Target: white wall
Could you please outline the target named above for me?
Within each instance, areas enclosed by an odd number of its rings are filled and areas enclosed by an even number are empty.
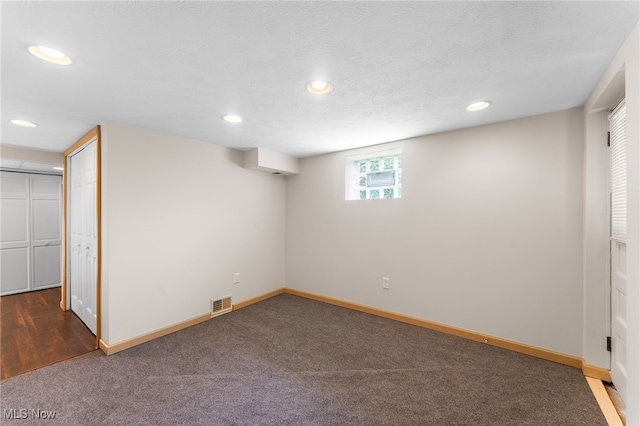
[[[613,106],[622,84],[626,99],[627,117],[627,137],[628,173],[627,180],[628,202],[627,208],[628,224],[627,253],[627,387],[626,416],[628,425],[640,425],[640,25],[638,23],[621,48],[585,104],[586,123],[585,192],[588,200],[593,200],[585,205],[586,216],[596,217],[590,209],[598,207],[592,203],[597,202],[602,189],[594,177],[601,173],[598,163],[601,150],[596,146],[599,132],[600,109]],[[598,343],[593,343],[590,339],[598,338],[593,331],[602,317],[609,315],[598,296],[608,292],[608,281],[603,282],[598,279],[603,274],[596,268],[586,266],[585,271],[585,287],[586,291],[585,308],[585,359],[596,359],[598,355],[595,349]],[[585,224],[585,265],[589,262],[594,251],[602,241],[598,236],[601,232],[597,221],[587,220]]]
[[[584,298],[583,357],[587,364],[610,370],[611,353],[606,349],[606,337],[611,335],[610,308],[610,258],[609,245],[610,231],[609,198],[610,149],[606,144],[609,126],[607,109],[585,113],[585,119],[584,227],[583,231],[584,251]],[[621,92],[615,98],[619,100],[623,90],[621,86]]]
[[[286,286],[400,313],[577,356],[582,354],[582,223],[583,117],[581,108],[361,149],[302,159],[300,175],[287,177]],[[344,201],[344,162],[346,156],[395,148],[403,150],[403,199]],[[390,290],[382,290],[382,276],[390,277]]]
[[[241,152],[189,139],[109,122],[102,126],[103,146],[103,210],[102,338],[111,345],[155,331],[209,313],[211,299],[232,294],[235,303],[284,286],[285,177],[242,169],[243,156]],[[241,283],[233,284],[234,272],[241,273]]]
[[[39,163],[49,164],[62,166],[64,162],[64,155],[61,153],[40,150],[5,144],[0,144],[0,157],[10,159]]]

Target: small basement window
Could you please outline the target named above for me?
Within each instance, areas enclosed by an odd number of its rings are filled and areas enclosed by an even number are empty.
[[[390,198],[401,198],[402,192],[402,153],[400,149],[349,157],[346,158],[345,169],[345,200],[377,199]]]

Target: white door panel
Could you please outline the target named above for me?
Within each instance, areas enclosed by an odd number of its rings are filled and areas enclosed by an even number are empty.
[[[3,198],[1,201],[0,210],[1,220],[0,239],[2,243],[17,242],[28,243],[29,237],[29,226],[28,222],[29,218],[28,198],[21,199],[13,198]]]
[[[61,241],[61,228],[60,205],[60,200],[32,200],[32,212],[33,238],[34,242],[52,240]]]
[[[29,174],[2,172],[0,182],[0,258],[2,266],[2,271],[0,277],[0,295],[13,294],[31,290],[30,257],[30,225],[29,220],[30,216],[29,203]]]
[[[12,173],[8,172],[2,172],[2,181],[0,187],[0,193],[2,196],[2,198],[16,196],[21,197],[28,193],[28,188],[29,182],[25,174]]]
[[[59,176],[33,175],[30,180],[31,184],[31,209],[32,235],[33,289],[38,290],[62,285],[62,255],[61,251],[62,237],[62,204],[61,197],[62,191],[61,180]]]
[[[20,247],[18,248],[3,248],[0,252],[0,262],[2,266],[0,274],[0,281],[2,284],[2,295],[5,295],[24,292],[30,290],[29,257],[29,249],[26,247]]]
[[[59,244],[58,245],[46,246],[48,245],[36,246],[33,248],[34,278],[34,289],[42,289],[61,285],[61,248]]]
[[[49,195],[53,199],[58,199],[61,192],[60,179],[56,177],[52,177],[44,175],[39,176],[33,176],[31,182],[31,190],[32,194],[36,195],[41,197]]]
[[[627,302],[626,297],[627,293],[626,266],[626,243],[612,239],[611,244],[611,268],[612,290],[612,319],[611,372],[612,380],[623,401],[626,401],[627,365],[627,346],[626,342],[627,328]]]

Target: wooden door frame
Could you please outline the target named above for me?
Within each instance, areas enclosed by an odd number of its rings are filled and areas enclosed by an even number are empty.
[[[69,157],[85,145],[95,138],[96,148],[96,218],[97,233],[96,285],[96,341],[95,346],[98,350],[101,336],[101,133],[100,126],[96,126],[64,152],[63,189],[63,254],[62,258],[63,264],[63,274],[60,305],[61,309],[65,311],[70,309],[68,302],[67,269],[67,236],[68,202],[69,174],[68,165]]]

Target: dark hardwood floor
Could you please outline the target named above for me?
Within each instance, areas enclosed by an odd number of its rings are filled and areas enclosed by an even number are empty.
[[[60,310],[61,288],[43,290],[0,297],[0,350],[1,366],[0,381],[14,376],[95,350],[95,337],[78,317],[71,311]]]

